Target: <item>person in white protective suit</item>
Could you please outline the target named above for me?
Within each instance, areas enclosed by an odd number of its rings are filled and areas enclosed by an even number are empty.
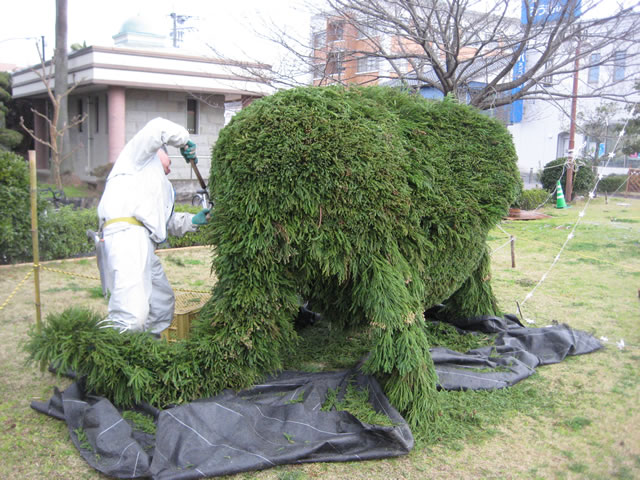
[[[168,233],[178,236],[197,230],[199,225],[206,222],[207,208],[196,215],[174,212],[175,191],[167,177],[171,162],[167,154],[165,145],[178,147],[187,161],[197,161],[195,154],[195,144],[190,141],[188,131],[181,126],[162,118],[154,118],[128,142],[118,157],[107,179],[106,186],[98,207],[99,221],[104,240],[106,286],[111,293],[108,308],[108,315],[102,324],[124,331],[148,331],[156,336],[170,325],[173,318],[175,296],[158,258],[154,252],[157,245],[165,241]]]

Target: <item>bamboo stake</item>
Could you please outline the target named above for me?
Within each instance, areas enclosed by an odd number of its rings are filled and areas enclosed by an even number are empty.
[[[31,228],[33,248],[33,265],[34,273],[35,295],[36,319],[36,325],[39,333],[42,327],[41,322],[40,284],[39,277],[39,269],[40,271],[39,258],[38,229],[37,204],[37,185],[36,162],[36,155],[35,150],[29,150],[28,155],[29,159],[30,177],[31,216]]]
[[[515,238],[512,234],[510,237],[511,254],[511,258],[512,268],[516,268],[515,251]]]

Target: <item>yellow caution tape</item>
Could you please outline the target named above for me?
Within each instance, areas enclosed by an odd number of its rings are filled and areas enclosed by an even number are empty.
[[[33,270],[29,270],[21,282],[17,285],[9,296],[5,301],[0,307],[0,311],[2,311],[8,304],[12,298],[17,292],[19,289],[26,281],[33,272]]]

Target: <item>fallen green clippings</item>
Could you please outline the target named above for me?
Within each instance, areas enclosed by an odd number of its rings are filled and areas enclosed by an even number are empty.
[[[335,410],[348,412],[364,423],[387,426],[394,426],[393,422],[385,415],[374,410],[369,402],[369,393],[368,389],[362,389],[358,388],[350,382],[347,386],[342,400],[338,400],[339,393],[338,389],[328,389],[326,398],[321,408],[322,411],[328,411]]]
[[[131,410],[123,410],[122,413],[122,417],[126,420],[130,422],[134,428],[143,432],[155,435],[156,431],[156,425],[153,418],[149,415],[139,412]]]
[[[82,427],[79,427],[73,430],[73,431],[76,436],[80,448],[87,450],[93,451],[93,447],[89,441],[87,436],[86,433]]]

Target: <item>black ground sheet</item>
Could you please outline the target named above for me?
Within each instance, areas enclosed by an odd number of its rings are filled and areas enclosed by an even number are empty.
[[[375,379],[355,370],[317,373],[285,372],[243,392],[224,391],[218,396],[160,411],[147,406],[146,411],[156,418],[156,435],[151,435],[132,428],[130,424],[107,399],[84,393],[81,381],[73,384],[63,392],[57,390],[47,403],[33,402],[32,408],[67,422],[71,438],[85,460],[97,470],[116,478],[151,477],[155,479],[194,479],[267,468],[282,464],[328,461],[347,461],[385,458],[406,454],[413,448],[413,438],[407,423],[390,404]],[[589,334],[561,325],[538,328],[527,328],[518,323],[515,316],[482,317],[457,323],[459,329],[497,334],[494,346],[473,350],[464,354],[441,348],[431,349],[441,388],[449,389],[490,389],[510,386],[532,374],[536,366],[562,361],[568,355],[585,354],[601,348],[601,344]],[[394,424],[390,427],[364,424],[348,413],[320,410],[329,388],[343,393],[348,383],[368,389],[370,402],[375,410],[386,414]]]

